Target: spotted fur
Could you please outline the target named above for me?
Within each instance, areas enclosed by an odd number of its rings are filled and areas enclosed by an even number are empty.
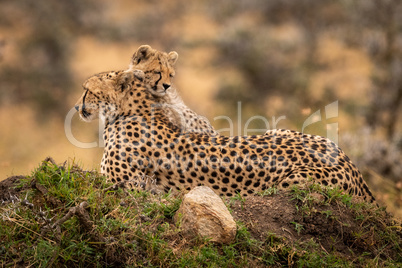
[[[323,185],[339,186],[345,191],[373,202],[374,198],[356,167],[337,145],[323,137],[308,135],[288,130],[272,130],[263,135],[227,137],[223,136],[214,136],[202,133],[183,132],[181,128],[174,124],[166,113],[164,98],[152,94],[142,71],[125,70],[98,74],[91,77],[83,84],[84,92],[76,106],[82,119],[90,121],[100,116],[105,122],[104,138],[105,147],[101,168],[111,182],[125,181],[134,188],[142,184],[146,189],[154,186],[161,190],[188,190],[199,185],[209,186],[218,194],[229,196],[238,194],[245,196],[264,190],[272,186],[287,190],[291,185],[302,184],[310,180]]]
[[[172,80],[175,75],[175,71],[174,66],[178,58],[178,53],[173,51],[168,53],[158,51],[147,45],[142,45],[133,55],[129,69],[133,71],[137,70],[144,71],[145,80],[145,84],[150,93],[157,98],[161,98],[160,105],[162,105],[166,115],[172,123],[180,128],[184,132],[188,132],[207,133],[213,135],[218,135],[218,134],[205,117],[197,114],[186,106],[177,92]]]

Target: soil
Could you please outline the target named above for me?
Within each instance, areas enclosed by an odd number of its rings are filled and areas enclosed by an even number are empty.
[[[3,201],[10,201],[15,197],[19,197],[19,193],[24,190],[26,189],[21,187],[16,187],[19,183],[21,179],[28,179],[24,176],[13,176],[1,181],[0,182],[0,202]]]
[[[342,255],[349,256],[355,254],[359,255],[369,251],[374,257],[379,254],[378,250],[372,242],[375,242],[374,233],[368,232],[363,236],[359,238],[355,237],[357,233],[362,232],[362,225],[364,222],[355,220],[357,216],[355,212],[351,209],[339,204],[332,204],[322,205],[322,202],[318,202],[303,213],[301,207],[303,205],[292,199],[289,193],[285,192],[281,192],[270,196],[252,196],[246,197],[241,201],[236,201],[231,207],[234,220],[243,222],[254,239],[265,241],[270,234],[283,237],[291,244],[295,242],[307,242],[313,240],[326,252],[331,252],[335,251]],[[387,222],[393,217],[387,213],[388,219],[377,219],[369,224],[374,224],[379,225],[383,224],[382,220]],[[302,226],[298,233],[295,225]]]

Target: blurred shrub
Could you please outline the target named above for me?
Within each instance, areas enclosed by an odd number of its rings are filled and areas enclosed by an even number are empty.
[[[367,127],[358,131],[357,135],[352,135],[351,133],[342,135],[341,141],[343,146],[349,150],[350,152],[349,156],[354,160],[364,174],[366,179],[368,180],[372,179],[369,171],[373,171],[378,174],[380,174],[384,177],[390,179],[396,183],[400,182],[402,171],[402,138],[397,138],[390,140],[385,139],[380,135],[373,132],[372,128]]]
[[[305,107],[317,107],[323,103],[335,100],[317,100],[308,89],[311,75],[318,70],[322,70],[325,66],[320,65],[316,60],[317,37],[325,33],[330,32],[341,24],[345,23],[345,14],[339,1],[302,0],[298,1],[251,1],[220,1],[221,8],[214,8],[211,14],[225,26],[221,36],[217,41],[220,54],[219,62],[224,66],[234,68],[243,76],[244,84],[240,85],[243,89],[236,89],[236,85],[230,84],[230,82],[223,83],[217,95],[218,100],[229,103],[236,99],[245,99],[255,107],[265,108],[263,104],[270,96],[279,96],[286,99],[286,104],[282,111],[276,111],[281,114],[285,113],[296,120],[300,119],[300,110]],[[298,35],[287,38],[277,38],[278,31],[274,27],[287,25],[296,28]],[[246,23],[244,18],[238,19],[239,14],[250,13],[251,23]],[[244,96],[241,92],[246,93],[248,98]],[[329,92],[328,97],[334,97]]]
[[[89,10],[95,10],[92,1],[83,2],[78,0],[68,1],[55,1],[47,0],[36,2],[23,0],[21,1],[4,1],[0,3],[0,25],[9,27],[15,30],[22,29],[26,34],[21,38],[5,39],[4,42],[13,46],[17,55],[18,62],[3,64],[0,70],[0,102],[32,105],[39,118],[44,119],[49,115],[55,115],[64,116],[68,107],[65,101],[71,88],[72,82],[72,75],[68,65],[71,52],[70,48],[76,34],[90,28],[95,24],[83,15],[90,14]],[[16,16],[22,18],[17,20]]]

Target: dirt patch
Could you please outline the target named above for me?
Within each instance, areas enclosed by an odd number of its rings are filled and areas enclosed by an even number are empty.
[[[349,207],[339,203],[326,203],[318,201],[307,206],[303,206],[301,202],[293,199],[289,192],[281,192],[270,196],[250,196],[245,198],[241,201],[237,200],[231,205],[233,217],[237,220],[243,222],[254,238],[261,241],[265,241],[269,235],[273,233],[278,236],[284,237],[291,244],[298,242],[304,242],[313,241],[317,244],[326,252],[337,252],[342,255],[352,257],[358,255],[370,253],[368,257],[374,257],[382,254],[376,246],[376,242],[382,238],[373,232],[375,229],[380,230],[387,226],[393,225],[393,219],[391,215],[382,210],[384,216],[374,219],[374,215],[370,216],[368,211],[360,210],[359,212]],[[365,229],[368,225],[373,226]],[[402,232],[399,238],[402,239]],[[385,256],[389,253],[385,251]]]
[[[235,220],[239,220],[244,223],[254,238],[261,240],[266,239],[268,231],[285,237],[292,240],[297,234],[289,223],[293,221],[296,214],[296,207],[289,205],[289,198],[283,193],[277,195],[264,197],[258,196],[250,196],[245,198],[244,201],[236,201],[232,207],[233,211],[232,214]]]
[[[19,197],[19,193],[27,188],[25,187],[18,187],[19,184],[21,179],[27,179],[27,177],[23,176],[13,176],[1,181],[0,182],[0,201],[12,201],[15,197]]]

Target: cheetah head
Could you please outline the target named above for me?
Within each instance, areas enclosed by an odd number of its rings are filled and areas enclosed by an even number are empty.
[[[77,102],[75,108],[79,113],[81,119],[87,122],[100,118],[104,121],[107,118],[115,117],[117,115],[121,112],[131,89],[138,86],[144,79],[144,72],[137,70],[132,71],[128,70],[126,71],[115,71],[100,73],[88,78],[83,84],[84,92]]]
[[[163,97],[168,89],[172,86],[172,79],[175,74],[174,66],[178,58],[178,53],[173,51],[168,53],[158,51],[154,49],[147,45],[144,45],[139,47],[137,51],[133,54],[129,69],[134,70],[134,69],[141,70],[145,73],[145,81],[147,88],[151,94],[157,97]]]

